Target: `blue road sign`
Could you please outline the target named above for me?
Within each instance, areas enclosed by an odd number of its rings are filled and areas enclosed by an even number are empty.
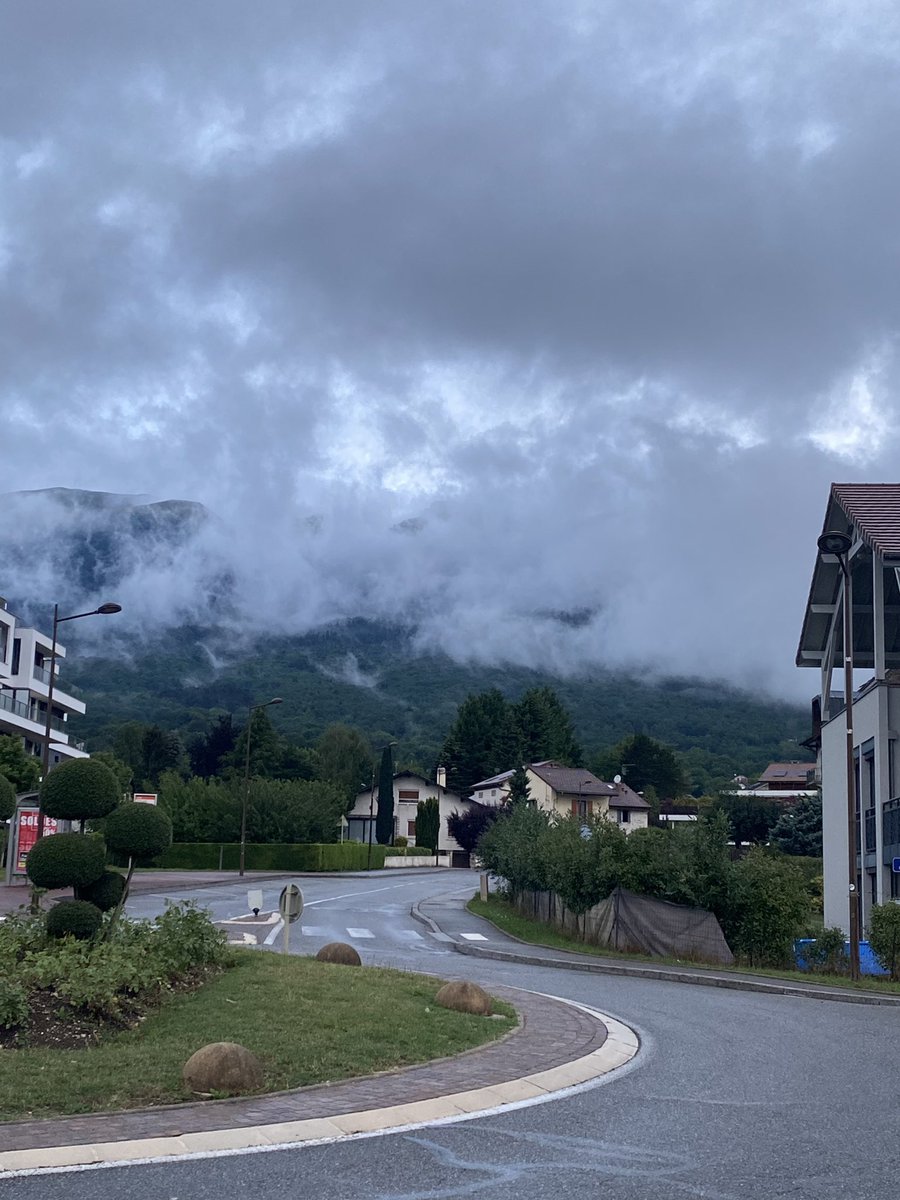
[[[893,873],[900,874],[900,857],[894,857],[892,861],[892,869]]]

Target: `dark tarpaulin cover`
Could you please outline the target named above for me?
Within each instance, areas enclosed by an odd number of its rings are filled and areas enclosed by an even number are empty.
[[[523,893],[519,898],[519,909],[526,915],[545,921],[567,932],[574,932],[586,942],[619,950],[719,964],[731,964],[734,960],[716,917],[708,911],[640,895],[618,886],[606,899],[580,915],[567,910],[558,896],[548,892]]]

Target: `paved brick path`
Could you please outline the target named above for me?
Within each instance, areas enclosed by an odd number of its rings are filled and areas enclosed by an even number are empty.
[[[501,1042],[450,1059],[373,1076],[250,1099],[205,1102],[117,1113],[10,1123],[0,1126],[0,1151],[168,1136],[215,1129],[229,1129],[322,1117],[408,1103],[502,1083],[573,1061],[602,1047],[607,1032],[601,1022],[575,1008],[549,998],[504,987],[493,987],[490,991],[515,1005],[522,1021],[521,1029]]]

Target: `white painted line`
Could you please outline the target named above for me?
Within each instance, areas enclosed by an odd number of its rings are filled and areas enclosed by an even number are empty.
[[[318,937],[325,936],[327,932],[325,927],[310,925],[310,926],[301,926],[301,934],[305,936]]]
[[[276,938],[283,928],[284,923],[280,918],[278,923],[266,937],[264,943],[266,945],[272,945]]]
[[[353,892],[306,902],[304,907],[306,908],[346,898],[350,898],[390,890],[396,890],[401,887],[408,886],[407,884],[397,884],[384,887]]]
[[[402,929],[395,931],[395,935],[399,938],[412,941],[415,940],[422,940],[422,934],[415,930]]]
[[[347,927],[346,931],[350,937],[359,939],[374,938],[376,935],[369,930],[364,928],[357,928]]]
[[[243,932],[242,937],[244,944],[251,945],[258,945],[258,940],[255,934],[247,932]]]
[[[460,937],[469,941],[486,941],[489,939],[480,933],[461,933]]]

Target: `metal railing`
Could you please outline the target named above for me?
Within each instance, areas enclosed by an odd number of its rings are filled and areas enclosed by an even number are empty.
[[[39,711],[32,711],[30,705],[24,702],[16,700],[4,691],[0,690],[0,709],[14,714],[35,724],[44,725],[46,718],[46,714]],[[51,717],[51,728],[59,732],[68,734],[68,727],[65,721],[57,717]]]
[[[49,685],[51,677],[49,669],[34,665],[32,670],[32,674],[34,679],[45,684]]]

